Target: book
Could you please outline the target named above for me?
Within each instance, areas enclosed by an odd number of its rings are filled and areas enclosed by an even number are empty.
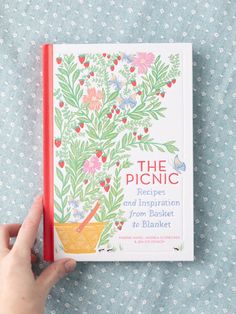
[[[42,46],[43,62],[43,109],[44,209],[44,259],[50,261],[69,256],[79,261],[192,261],[194,257],[193,224],[193,182],[192,99],[192,45],[188,43],[158,44],[47,44]]]

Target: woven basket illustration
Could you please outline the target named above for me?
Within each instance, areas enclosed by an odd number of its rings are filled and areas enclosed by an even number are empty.
[[[78,232],[78,227],[82,224],[78,223],[55,223],[55,228],[63,246],[64,252],[69,253],[77,254],[90,253],[96,253],[96,248],[102,232],[103,232],[105,226],[105,222],[93,222],[86,225],[81,232]]]

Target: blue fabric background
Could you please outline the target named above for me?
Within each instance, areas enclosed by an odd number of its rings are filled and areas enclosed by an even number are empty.
[[[136,0],[116,1],[112,0],[46,1],[2,0],[0,6],[0,139],[0,223],[22,221],[35,195],[42,192],[42,130],[41,57],[40,46],[46,42],[63,43],[158,42],[192,42],[194,50],[193,60],[194,86],[194,143],[195,187],[195,263],[78,263],[77,270],[67,278],[61,281],[51,292],[48,298],[46,313],[81,313],[85,314],[102,313],[139,313],[236,313],[236,277],[235,264],[236,258],[235,235],[236,217],[235,213],[236,135],[236,89],[236,38],[236,1],[217,0],[173,1]],[[46,265],[39,263],[38,271]],[[37,248],[41,252],[41,238]]]

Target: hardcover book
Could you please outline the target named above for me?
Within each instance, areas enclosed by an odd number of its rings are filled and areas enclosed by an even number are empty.
[[[192,45],[187,43],[175,44],[54,44],[43,45],[43,112],[44,204],[44,259],[50,261],[69,256],[79,261],[192,261],[194,256],[193,243],[193,164],[192,129]]]

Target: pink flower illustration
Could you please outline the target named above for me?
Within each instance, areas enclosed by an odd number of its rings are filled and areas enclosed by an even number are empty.
[[[87,173],[92,173],[93,175],[96,171],[101,169],[101,164],[98,157],[96,156],[92,156],[90,159],[86,160],[85,161],[83,167],[83,171]]]
[[[94,88],[88,88],[87,93],[87,95],[84,95],[83,98],[83,103],[89,103],[89,109],[92,110],[99,110],[101,107],[102,106],[103,94],[102,92],[98,90],[98,91]]]
[[[146,73],[148,69],[151,65],[153,62],[155,58],[153,53],[149,53],[143,52],[145,53],[137,53],[137,54],[134,58],[132,64],[138,68],[138,72],[141,73]]]

